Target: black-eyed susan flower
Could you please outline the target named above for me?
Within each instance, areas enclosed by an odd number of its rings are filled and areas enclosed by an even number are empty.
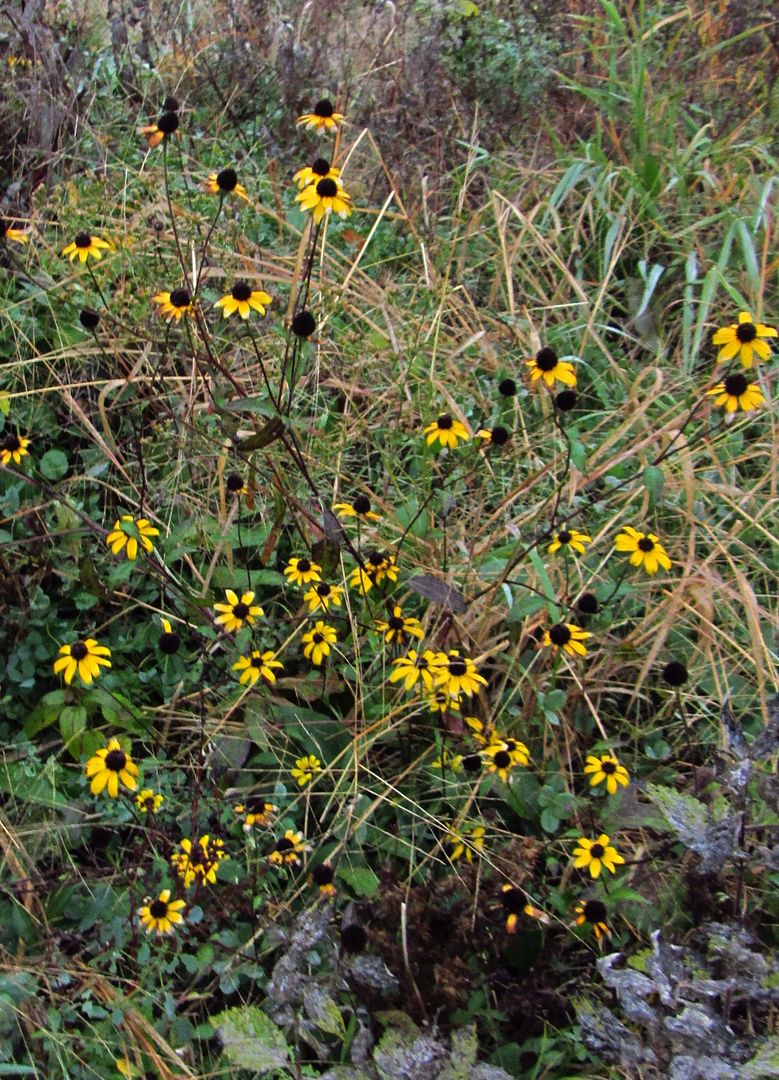
[[[163,291],[153,296],[153,302],[158,305],[158,315],[169,322],[173,320],[180,321],[182,317],[194,312],[194,304],[190,292],[185,288],[180,288],[167,292]]]
[[[571,411],[576,407],[578,396],[575,390],[571,389],[566,389],[557,393],[554,399],[554,403],[557,410],[561,412],[566,412]]]
[[[465,718],[465,723],[474,739],[482,746],[486,746],[492,743],[502,741],[497,734],[495,726],[490,722],[484,723],[477,717],[469,716]]]
[[[592,878],[598,878],[603,868],[615,874],[617,864],[623,864],[625,860],[610,843],[609,835],[601,834],[594,840],[583,837],[579,837],[578,844],[573,853],[575,869],[589,869]]]
[[[101,260],[103,250],[110,249],[111,245],[106,241],[100,238],[84,232],[79,232],[74,240],[63,249],[62,256],[69,256],[71,262],[77,257],[83,265],[87,260],[90,256],[97,260]]]
[[[230,857],[224,849],[224,842],[207,834],[202,836],[193,844],[189,838],[182,839],[179,843],[180,850],[170,855],[170,862],[184,883],[185,888],[189,888],[196,880],[202,884],[216,884],[218,868],[222,862]]]
[[[615,538],[615,547],[618,552],[625,553],[630,553],[630,564],[635,567],[643,566],[646,572],[651,575],[655,575],[660,567],[668,571],[671,566],[671,561],[659,539],[655,534],[650,533],[646,534],[627,525]]]
[[[605,905],[602,901],[595,899],[580,900],[575,907],[576,925],[581,927],[585,924],[591,925],[598,941],[605,936],[610,936],[611,932],[607,922],[607,910]]]
[[[79,313],[79,321],[82,327],[87,330],[95,330],[99,324],[100,320],[100,314],[93,309],[89,308],[82,308]]]
[[[506,915],[505,929],[508,934],[513,935],[517,932],[520,916],[524,915],[544,923],[549,921],[548,917],[539,909],[528,902],[523,891],[514,885],[507,883],[501,886],[500,900]]]
[[[459,754],[451,754],[448,750],[443,749],[437,758],[431,764],[431,768],[437,770],[444,772],[450,772],[454,774],[460,774],[463,770],[463,755]]]
[[[567,386],[574,387],[577,381],[575,372],[572,364],[559,359],[553,348],[545,347],[538,351],[534,359],[524,361],[530,372],[531,383],[541,379],[548,387],[552,388],[557,380]]]
[[[307,787],[315,778],[319,774],[323,771],[321,762],[313,753],[302,757],[296,760],[295,768],[290,770],[290,774],[300,788]]]
[[[274,683],[276,679],[275,669],[283,669],[283,664],[276,659],[276,653],[272,650],[262,652],[254,649],[248,656],[241,656],[232,666],[232,670],[242,673],[239,680],[242,685],[254,686],[258,679],[262,678],[268,683]]]
[[[226,477],[225,484],[226,490],[233,496],[238,497],[246,495],[249,491],[248,487],[242,477],[235,473],[231,473]]]
[[[555,651],[562,649],[571,656],[587,656],[587,651],[583,643],[592,634],[588,631],[584,631],[572,624],[558,623],[550,627],[544,634],[541,642],[542,646],[551,646]]]
[[[313,582],[317,582],[321,581],[321,566],[305,557],[292,557],[289,561],[283,572],[287,578],[289,583],[302,586]]]
[[[250,797],[243,803],[235,805],[234,812],[244,818],[242,829],[246,832],[250,832],[253,827],[267,828],[273,823],[278,813],[278,806],[267,801],[261,796],[255,795]]]
[[[211,173],[203,184],[204,190],[211,194],[220,194],[224,196],[234,194],[250,203],[248,194],[244,186],[239,183],[236,171],[232,167],[227,167],[218,172]]]
[[[474,855],[481,855],[484,850],[486,831],[485,827],[481,825],[473,825],[471,826],[464,826],[457,830],[451,829],[447,831],[446,843],[450,848],[449,857],[452,862],[456,862],[464,855],[467,862],[472,864]]]
[[[552,554],[561,549],[574,551],[579,554],[584,554],[586,546],[591,542],[591,537],[574,529],[562,529],[555,533],[552,543],[547,548],[548,553]]]
[[[320,134],[333,130],[344,120],[344,115],[337,112],[329,99],[324,98],[317,101],[312,111],[297,118],[296,124],[310,130],[314,130]]]
[[[341,519],[356,518],[362,521],[377,521],[381,520],[381,516],[372,510],[370,499],[364,495],[359,495],[350,503],[338,503],[333,505],[333,509]]]
[[[348,580],[351,587],[359,590],[363,595],[367,594],[374,585],[381,585],[385,579],[393,583],[397,580],[399,572],[395,556],[378,550],[373,550],[366,555],[363,566],[359,566],[352,571]]]
[[[331,179],[342,187],[342,181],[340,180],[341,170],[330,163],[327,159],[318,158],[309,166],[303,167],[294,175],[293,180],[302,189],[323,179]]]
[[[501,425],[497,425],[492,428],[483,428],[477,431],[476,436],[480,438],[485,446],[491,446],[500,447],[506,445],[512,436],[508,429]]]
[[[334,897],[337,891],[334,884],[335,870],[329,863],[323,862],[314,867],[311,873],[311,879],[318,887],[320,897],[330,898]]]
[[[438,654],[435,670],[436,688],[443,688],[445,692],[451,695],[462,695],[471,696],[479,690],[480,686],[487,686],[487,680],[478,673],[474,661],[468,657],[461,656],[457,649]]]
[[[140,127],[140,133],[144,135],[150,148],[154,148],[172,135],[178,130],[180,123],[177,109],[163,110],[157,122]]]
[[[281,838],[277,840],[274,848],[268,856],[268,860],[272,865],[281,866],[295,866],[300,865],[302,855],[310,850],[310,846],[305,842],[303,833],[288,829]]]
[[[53,670],[55,674],[63,673],[66,684],[70,685],[76,673],[85,685],[90,686],[95,678],[101,674],[101,667],[111,667],[110,657],[111,653],[109,647],[99,645],[96,639],[89,638],[61,646],[58,653],[58,657],[53,664]]]
[[[665,665],[662,672],[662,676],[665,682],[671,686],[677,688],[683,685],[688,681],[689,675],[688,670],[685,664],[676,660],[672,660]]]
[[[264,615],[264,610],[258,605],[253,604],[255,595],[254,591],[248,591],[242,594],[240,598],[232,589],[225,590],[226,603],[214,603],[214,610],[220,613],[215,620],[216,623],[223,626],[228,633],[239,632],[245,622],[249,626],[254,625],[255,619]]]
[[[138,768],[127,753],[122,748],[117,738],[111,738],[106,747],[98,750],[86,763],[86,775],[90,780],[90,790],[93,795],[99,795],[105,789],[111,798],[118,798],[120,781],[129,791],[135,791],[137,787]]]
[[[600,609],[600,603],[597,597],[594,593],[586,591],[579,596],[576,602],[576,606],[579,612],[585,615],[593,615],[598,613]]]
[[[607,753],[598,757],[588,754],[584,771],[587,775],[591,776],[590,783],[593,787],[605,782],[608,794],[613,796],[617,791],[619,786],[627,787],[629,783],[629,775],[625,767],[621,765],[613,754]]]
[[[178,650],[181,644],[181,639],[178,633],[174,631],[170,621],[161,615],[160,620],[162,628],[162,632],[158,639],[158,645],[162,653],[166,655],[174,655]]]
[[[138,914],[141,923],[146,929],[147,934],[166,935],[174,932],[175,926],[184,922],[183,911],[186,905],[183,900],[170,900],[171,890],[167,889],[161,891],[157,899],[146,898],[144,904],[139,910]]]
[[[462,422],[453,418],[448,414],[441,414],[435,421],[426,426],[423,430],[427,445],[431,446],[438,441],[443,448],[455,448],[459,441],[469,441],[470,435]]]
[[[724,408],[729,413],[733,413],[740,409],[745,412],[752,411],[764,405],[766,400],[762,390],[757,383],[750,383],[740,371],[728,376],[722,381],[706,392],[707,396],[714,396],[716,405]]]
[[[258,312],[261,317],[265,316],[267,307],[271,302],[271,296],[262,290],[255,290],[248,282],[240,281],[234,284],[230,293],[215,302],[215,308],[223,308],[223,318],[226,319],[237,312],[242,319],[248,319],[252,310]]]
[[[483,768],[483,761],[479,753],[475,753],[462,756],[462,766],[464,770],[472,774],[475,774],[481,772]]]
[[[391,683],[402,681],[406,690],[412,690],[421,682],[423,690],[430,693],[434,688],[438,667],[441,661],[439,654],[429,650],[419,653],[412,649],[408,654],[393,661],[393,670],[388,678]]]
[[[128,559],[134,561],[137,557],[139,545],[150,555],[154,550],[151,538],[159,535],[159,530],[155,527],[145,518],[134,519],[131,515],[122,515],[121,519],[116,521],[112,531],[106,536],[106,542],[114,555],[118,554],[124,550]]]
[[[421,623],[416,618],[404,616],[400,605],[393,605],[391,613],[386,620],[375,621],[375,629],[384,635],[386,643],[401,646],[409,644],[412,638],[420,639],[425,635]]]
[[[302,639],[304,656],[315,666],[320,666],[330,653],[332,645],[337,642],[337,632],[334,627],[320,620],[315,623],[314,628],[303,635]]]
[[[313,335],[316,329],[316,320],[312,312],[307,309],[303,309],[295,313],[291,321],[290,327],[293,334],[297,337],[306,339]]]
[[[529,752],[527,746],[518,740],[512,739],[504,741],[489,743],[482,752],[484,766],[488,772],[498,775],[503,782],[511,782],[511,771],[518,766],[526,766],[529,761]]]
[[[135,801],[137,806],[142,812],[150,814],[156,813],[160,808],[164,801],[164,797],[152,789],[142,789],[136,796]]]
[[[747,312],[739,312],[738,322],[717,330],[712,337],[713,344],[720,346],[717,358],[717,363],[724,363],[738,356],[743,366],[749,368],[755,362],[759,363],[769,360],[771,353],[771,348],[764,339],[777,337],[777,329],[760,323],[754,323],[751,314]]]
[[[17,465],[21,464],[21,458],[29,454],[28,448],[30,444],[30,439],[10,432],[4,436],[0,445],[0,462],[4,465],[8,465],[12,462]]]
[[[344,590],[342,586],[336,586],[323,582],[316,582],[304,595],[303,599],[308,605],[309,613],[313,613],[320,609],[325,612],[329,611],[330,607],[341,607]]]
[[[428,697],[427,701],[429,710],[434,713],[438,712],[443,713],[451,711],[460,711],[461,707],[460,695],[452,695],[442,690],[435,692]]]
[[[9,220],[0,218],[0,238],[14,242],[23,245],[29,243],[29,236],[25,230],[17,227]]]
[[[328,177],[306,187],[295,197],[303,210],[311,212],[315,223],[319,223],[324,216],[333,214],[345,220],[352,213],[351,198],[342,186],[339,181]]]
[[[504,377],[498,384],[498,392],[502,397],[509,398],[516,395],[518,389],[516,381],[510,377]]]

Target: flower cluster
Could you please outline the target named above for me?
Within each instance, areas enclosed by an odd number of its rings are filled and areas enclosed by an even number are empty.
[[[174,852],[170,857],[170,862],[183,882],[185,888],[189,888],[195,881],[199,884],[215,884],[219,867],[224,860],[230,857],[224,849],[224,842],[207,834],[202,836],[194,842],[188,838],[183,838],[179,843],[180,851]]]

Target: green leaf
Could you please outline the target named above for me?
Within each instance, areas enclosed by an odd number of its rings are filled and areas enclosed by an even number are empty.
[[[46,479],[53,481],[60,479],[68,472],[69,466],[67,457],[61,450],[53,449],[46,452],[41,458],[39,463],[39,467],[42,474]]]
[[[350,867],[342,864],[337,871],[337,876],[345,882],[359,897],[370,897],[377,893],[379,886],[379,878],[368,866],[356,867]]]
[[[286,1067],[289,1062],[289,1051],[283,1034],[268,1016],[255,1005],[233,1007],[209,1019],[210,1023],[217,1029],[222,1043],[223,1053],[233,1065],[263,1074],[280,1069],[285,1077],[291,1075]]]
[[[643,476],[643,483],[649,495],[650,511],[653,511],[662,500],[664,481],[664,474],[662,469],[656,466],[649,466],[644,469]]]
[[[78,748],[73,744],[77,743],[87,724],[87,710],[81,705],[67,706],[60,712],[59,720],[60,732],[67,749],[78,756]]]

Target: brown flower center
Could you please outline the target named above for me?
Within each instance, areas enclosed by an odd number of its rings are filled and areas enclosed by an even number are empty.
[[[536,366],[543,372],[550,372],[557,366],[558,360],[556,352],[552,349],[548,347],[543,347],[536,355]]]
[[[170,294],[170,304],[177,308],[185,308],[189,305],[191,300],[190,293],[184,288],[174,289]]]
[[[638,549],[645,553],[651,552],[655,547],[655,542],[648,537],[644,536],[637,542]]]
[[[556,646],[561,647],[565,645],[571,640],[572,634],[568,627],[564,624],[554,624],[549,631],[549,636],[552,643]]]
[[[108,770],[118,773],[124,769],[127,761],[127,756],[122,750],[114,749],[109,752],[105,758],[105,765]]]
[[[217,185],[221,191],[228,193],[232,192],[236,187],[238,182],[237,174],[233,168],[228,167],[220,171],[217,175],[216,179]]]
[[[330,170],[330,162],[323,158],[318,158],[313,163],[310,170],[320,177],[326,177]]]
[[[316,189],[317,194],[322,198],[332,198],[337,195],[338,189],[336,182],[330,178],[325,178],[317,182]]]
[[[466,674],[468,668],[466,662],[458,658],[448,660],[448,671],[451,676],[460,677]]]
[[[233,606],[232,611],[235,618],[243,620],[249,615],[249,607],[241,601]]]
[[[158,899],[149,904],[149,912],[152,918],[159,920],[166,918],[168,911],[168,904],[164,901]]]
[[[5,436],[3,440],[3,449],[11,453],[18,451],[22,447],[18,435],[12,433]]]
[[[450,430],[453,425],[453,419],[447,414],[441,414],[437,420],[437,427],[441,430]]]
[[[583,913],[586,920],[592,924],[606,921],[607,913],[605,905],[600,900],[588,900],[584,905]]]
[[[727,377],[724,381],[724,388],[726,393],[732,396],[739,397],[744,394],[748,386],[747,380],[743,374],[739,373],[735,373]]]
[[[755,325],[752,323],[742,323],[738,325],[736,332],[736,336],[739,342],[744,343],[751,343],[757,336],[757,331]]]
[[[236,282],[230,292],[234,300],[243,302],[249,300],[252,294],[252,288],[247,282]]]
[[[70,654],[73,659],[79,661],[85,658],[88,654],[88,647],[81,641],[74,643],[71,647]]]
[[[314,105],[313,114],[321,118],[328,118],[333,116],[334,112],[334,108],[332,102],[328,99],[321,99]]]
[[[91,235],[83,232],[76,235],[74,242],[77,248],[82,249],[87,249],[91,246],[92,240]]]
[[[590,854],[593,859],[602,859],[605,853],[605,849],[603,845],[599,843],[594,843],[590,849]]]

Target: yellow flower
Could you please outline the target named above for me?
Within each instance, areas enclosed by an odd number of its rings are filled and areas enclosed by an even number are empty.
[[[269,863],[279,866],[295,866],[300,864],[300,856],[309,851],[311,847],[305,843],[303,833],[288,829],[281,838],[277,840],[275,847],[268,857]]]
[[[309,606],[309,612],[313,613],[321,608],[325,612],[329,611],[330,606],[341,607],[344,589],[340,586],[335,586],[322,582],[317,582],[305,593],[303,599]]]
[[[618,552],[631,553],[630,564],[635,567],[639,567],[643,564],[644,568],[648,574],[653,575],[658,572],[659,566],[668,571],[671,566],[671,561],[659,539],[655,534],[650,533],[646,534],[626,525],[622,533],[618,534],[615,540],[615,547]]]
[[[500,742],[501,740],[497,735],[495,727],[491,722],[485,724],[477,717],[470,716],[465,718],[465,722],[475,740],[484,747],[495,742]]]
[[[303,167],[294,175],[293,180],[302,189],[323,179],[333,179],[339,186],[343,186],[340,179],[341,170],[331,165],[329,161],[323,158],[318,158],[309,166]]]
[[[470,436],[463,423],[447,414],[441,414],[435,421],[426,426],[423,430],[427,445],[431,446],[437,441],[445,448],[455,448],[459,440],[468,441]]]
[[[518,765],[526,766],[529,761],[529,752],[527,747],[518,740],[512,739],[503,741],[491,743],[482,751],[484,764],[489,772],[498,775],[503,782],[511,782],[511,770]]]
[[[179,288],[168,292],[163,291],[153,296],[153,302],[158,305],[158,312],[159,316],[169,322],[174,319],[178,322],[183,316],[194,312],[194,303],[189,291],[185,288]]]
[[[139,910],[140,923],[145,926],[147,934],[154,933],[158,935],[173,933],[175,925],[184,922],[182,911],[185,907],[185,902],[181,900],[170,901],[171,890],[165,889],[160,892],[159,896],[155,901],[147,897],[144,904]]]
[[[576,916],[576,925],[581,926],[586,923],[592,926],[597,940],[600,941],[603,936],[610,936],[611,932],[606,922],[607,912],[605,904],[596,899],[580,900],[574,909]]]
[[[0,218],[0,238],[12,241],[23,245],[29,242],[29,236],[25,230],[15,227],[11,221]]]
[[[102,259],[102,250],[112,248],[109,243],[97,237],[81,232],[76,235],[74,241],[67,245],[62,252],[63,256],[69,256],[72,262],[77,256],[83,265],[90,256],[97,260]]]
[[[231,292],[217,301],[214,306],[223,309],[223,318],[227,319],[236,311],[242,319],[248,319],[252,310],[257,311],[261,317],[265,315],[267,306],[271,303],[271,296],[262,290],[254,290],[247,282],[239,281],[234,284]]]
[[[90,788],[93,795],[99,795],[105,788],[112,799],[119,795],[119,781],[131,791],[135,791],[137,787],[138,768],[122,748],[117,738],[111,738],[106,747],[99,750],[86,763],[86,776],[91,779]]]
[[[769,360],[772,348],[762,339],[777,337],[777,329],[763,324],[754,323],[751,314],[747,312],[739,312],[738,323],[717,330],[712,337],[713,344],[721,347],[718,353],[717,362],[722,364],[739,355],[743,367],[750,368],[754,361],[758,363]]]
[[[392,661],[394,669],[388,678],[391,683],[403,681],[405,690],[413,690],[421,679],[424,690],[429,692],[433,690],[441,655],[429,650],[419,654],[413,649],[405,656]]]
[[[391,616],[386,620],[375,621],[375,629],[384,634],[385,641],[389,644],[393,644],[403,646],[409,643],[412,636],[421,639],[425,634],[419,621],[412,617],[404,617],[400,605],[393,605]]]
[[[226,589],[225,594],[227,603],[214,603],[214,610],[220,613],[214,622],[224,626],[225,630],[230,633],[240,631],[245,621],[248,626],[253,625],[256,618],[265,615],[262,607],[253,604],[255,593],[251,591],[243,593],[239,601],[238,595],[232,589]]]
[[[480,684],[487,686],[487,680],[478,673],[473,660],[467,657],[461,657],[458,650],[451,650],[446,654],[442,653],[438,654],[435,673],[436,687],[442,687],[449,695],[458,695],[463,694],[469,696],[478,691]]]
[[[331,652],[331,646],[336,643],[337,639],[336,629],[320,620],[316,622],[314,628],[302,636],[302,642],[304,646],[304,656],[316,666],[321,665]]]
[[[173,630],[171,622],[167,618],[160,616],[162,631],[158,640],[158,645],[163,654],[168,655],[172,655],[176,653],[180,647],[181,641],[179,634]]]
[[[4,465],[9,465],[12,461],[17,465],[21,464],[22,457],[28,455],[28,447],[30,444],[30,439],[11,433],[5,435],[0,443],[0,462]]]
[[[459,754],[452,755],[448,750],[443,749],[440,755],[431,764],[431,768],[445,772],[449,771],[457,775],[464,770],[462,765],[463,755]]]
[[[306,187],[295,197],[303,210],[312,212],[315,223],[319,223],[325,215],[334,214],[344,219],[352,214],[351,198],[343,188],[339,181],[328,177]]]
[[[318,886],[320,897],[327,898],[331,898],[335,896],[337,891],[334,883],[335,869],[328,863],[319,863],[312,871],[310,878],[311,881]]]
[[[443,691],[437,691],[428,697],[428,706],[431,712],[435,712],[460,711],[460,695],[451,695]]]
[[[211,194],[235,194],[249,203],[250,199],[244,186],[238,182],[237,174],[234,169],[229,167],[217,172],[211,173],[203,184],[204,190]]]
[[[315,755],[311,754],[300,758],[296,760],[296,767],[291,770],[290,774],[297,783],[300,788],[306,787],[314,780],[315,776],[322,772],[321,762]]]
[[[561,648],[571,656],[587,656],[587,651],[582,642],[591,636],[590,632],[582,630],[573,624],[558,623],[546,630],[541,643],[544,646],[551,646],[557,651]]]
[[[272,823],[278,811],[278,806],[265,801],[262,797],[254,795],[249,798],[245,804],[239,804],[234,807],[235,813],[244,816],[243,831],[248,832],[255,826],[266,828]]]
[[[341,518],[347,518],[356,517],[364,521],[377,521],[381,520],[381,516],[371,510],[371,504],[369,499],[366,495],[361,495],[356,497],[352,503],[342,503],[334,504],[333,509]]]
[[[241,656],[232,666],[232,670],[242,672],[239,682],[244,685],[254,686],[260,676],[269,683],[274,683],[276,679],[274,668],[283,670],[283,664],[277,660],[275,652],[271,650],[264,652],[253,650],[249,657]]]
[[[596,786],[605,781],[607,789],[609,795],[614,795],[617,791],[619,785],[626,787],[629,783],[629,775],[624,766],[620,765],[614,755],[606,753],[599,758],[592,755],[587,756],[584,772],[591,775],[590,786]]]
[[[359,566],[352,571],[349,578],[349,585],[353,588],[357,588],[365,596],[375,584],[380,586],[385,578],[389,581],[394,583],[397,579],[399,573],[395,556],[374,549],[366,556],[363,566]]]
[[[296,120],[296,124],[311,130],[315,130],[320,134],[336,128],[344,119],[344,115],[335,111],[333,105],[329,99],[320,99],[315,105],[312,112],[302,115]]]
[[[580,837],[577,848],[573,851],[575,868],[579,869],[588,868],[592,877],[597,878],[604,867],[611,873],[615,873],[617,864],[623,864],[625,860],[609,842],[609,838],[606,834],[602,834],[595,840],[591,840],[585,837]]]
[[[706,392],[707,396],[716,396],[716,406],[724,407],[728,413],[736,412],[739,408],[746,412],[755,410],[765,404],[765,397],[761,388],[755,383],[749,383],[742,373],[738,372],[728,376],[722,381]]]
[[[536,354],[535,359],[524,361],[530,372],[531,382],[535,382],[541,378],[550,389],[554,386],[555,380],[569,386],[574,387],[577,381],[573,366],[568,362],[559,360],[555,351],[548,347],[544,347]]]
[[[563,529],[555,533],[552,543],[548,546],[547,551],[551,554],[563,548],[572,550],[580,554],[584,554],[586,545],[591,542],[591,537],[574,529]]]
[[[94,678],[99,676],[101,666],[111,667],[110,657],[111,653],[108,647],[99,645],[96,639],[77,640],[73,645],[64,645],[59,648],[58,657],[54,662],[53,669],[55,674],[64,673],[65,682],[70,685],[76,673],[85,685],[90,686]]]
[[[178,109],[168,108],[163,104],[163,110],[157,122],[140,128],[140,133],[145,135],[150,148],[154,148],[176,132],[179,127]]]
[[[153,792],[153,789],[143,789],[136,797],[135,801],[140,810],[146,813],[156,813],[159,809],[164,801],[163,795]]]
[[[229,854],[223,850],[223,840],[205,834],[193,845],[191,839],[185,838],[179,842],[180,852],[175,852],[170,856],[170,861],[187,889],[198,878],[202,884],[215,884],[219,867],[222,861],[229,858]]]
[[[504,426],[498,425],[491,429],[484,428],[480,429],[476,432],[477,437],[480,438],[485,446],[491,446],[500,447],[506,445],[510,439],[510,433]]]
[[[122,515],[121,520],[116,521],[112,532],[107,535],[106,542],[114,555],[118,554],[126,548],[127,558],[132,561],[137,558],[139,541],[145,551],[149,554],[153,552],[154,548],[150,537],[159,536],[159,531],[145,518],[134,519],[131,515]]]
[[[519,918],[522,914],[546,924],[550,921],[545,913],[528,902],[522,890],[512,884],[506,883],[501,888],[501,903],[507,916],[505,926],[507,933],[511,935],[515,935],[519,922]]]
[[[321,566],[304,557],[302,558],[293,557],[289,561],[283,572],[291,584],[303,585],[321,581]]]
[[[472,863],[474,854],[483,854],[486,830],[483,826],[479,825],[462,829],[461,831],[447,830],[447,844],[451,847],[450,858],[453,863],[464,855],[468,863]]]

